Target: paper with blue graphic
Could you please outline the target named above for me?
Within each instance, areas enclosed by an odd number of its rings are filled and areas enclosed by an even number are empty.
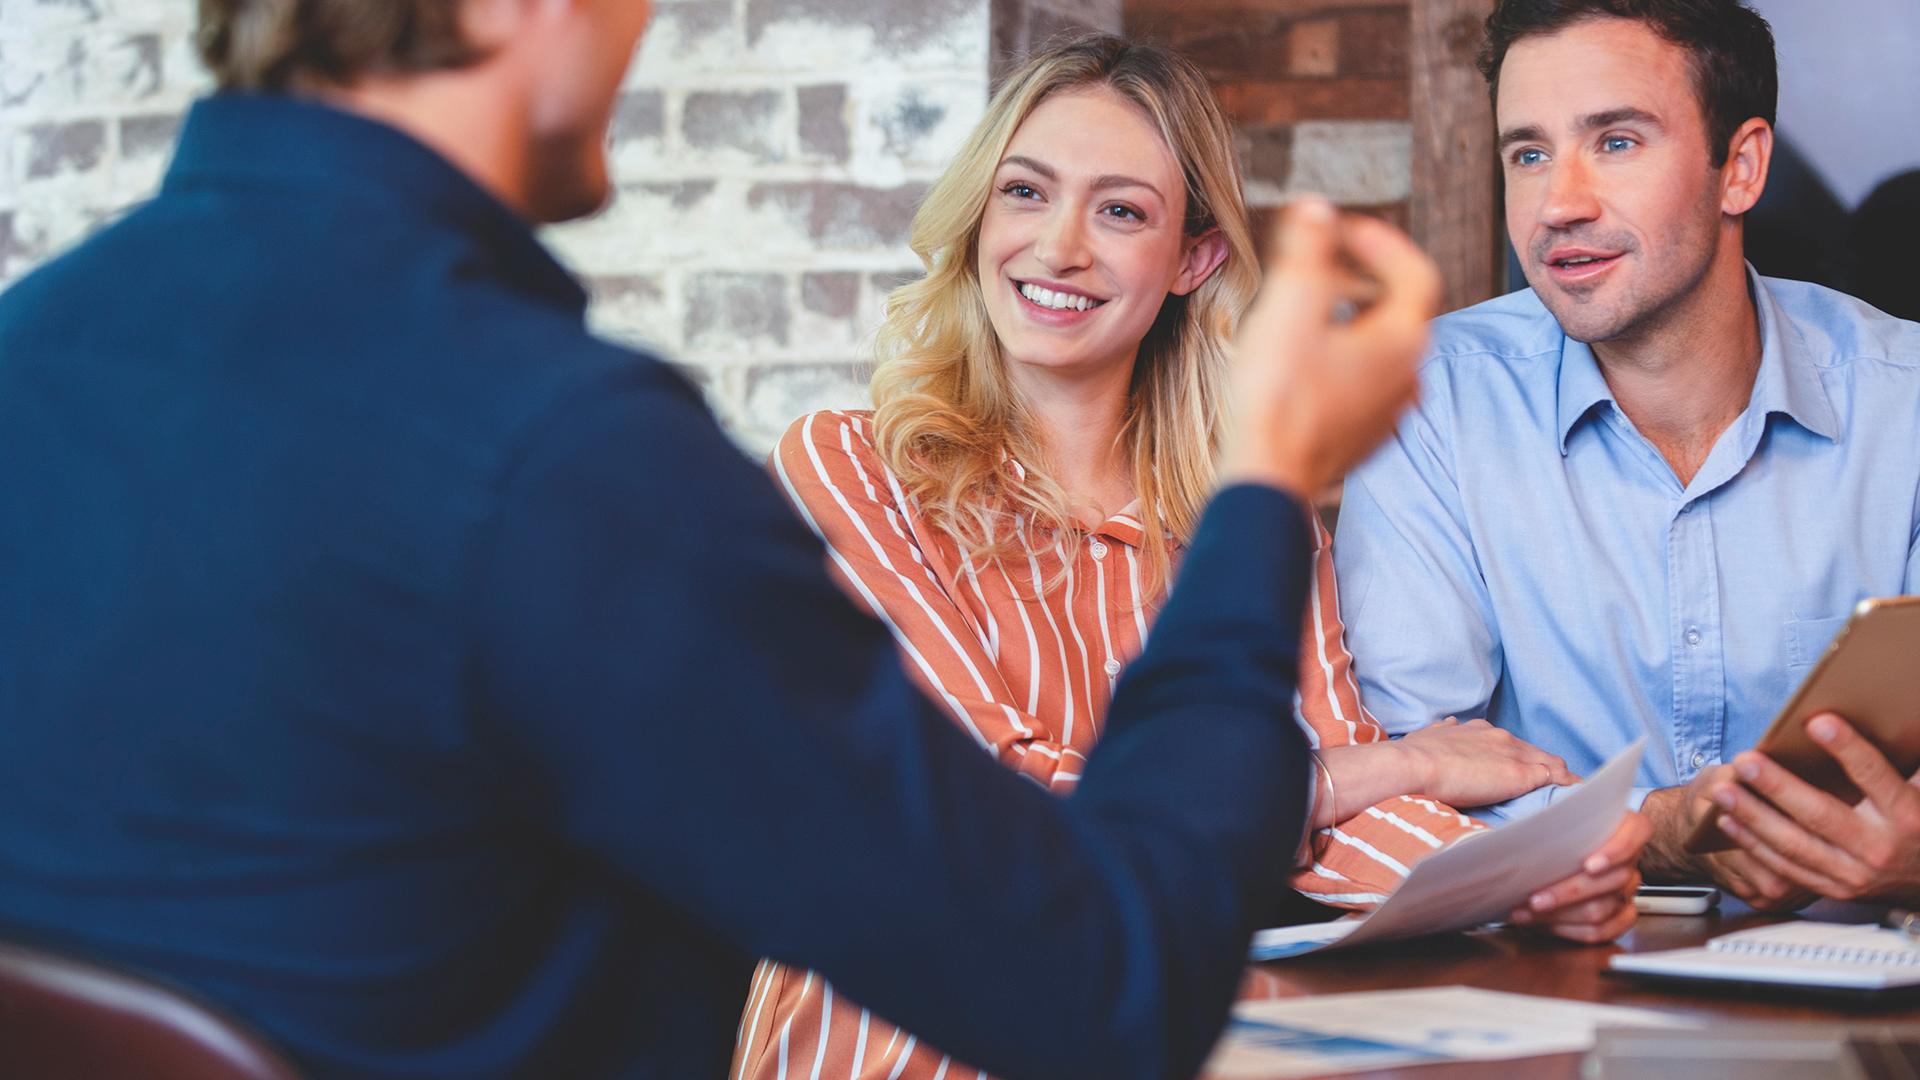
[[[1584,860],[1611,835],[1627,811],[1627,801],[1646,742],[1642,738],[1611,760],[1575,790],[1555,800],[1537,814],[1464,839],[1416,863],[1397,889],[1367,916],[1328,923],[1263,930],[1255,935],[1249,954],[1255,961],[1270,961],[1374,942],[1471,928],[1502,920],[1538,890],[1578,873]]]
[[[1502,1060],[1590,1050],[1597,1027],[1682,1027],[1688,1022],[1657,1011],[1457,987],[1323,995],[1241,1002],[1203,1071],[1206,1080],[1280,1080],[1448,1061]]]

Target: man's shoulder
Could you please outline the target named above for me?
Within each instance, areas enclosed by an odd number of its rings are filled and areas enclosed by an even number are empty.
[[[1864,301],[1840,291],[1810,282],[1764,277],[1760,280],[1774,307],[1817,364],[1825,368],[1843,367],[1860,361],[1877,362],[1911,370],[1920,378],[1920,324],[1882,312]]]
[[[1432,335],[1425,363],[1456,368],[1464,365],[1509,366],[1545,356],[1557,359],[1565,343],[1565,334],[1554,317],[1529,287],[1439,317],[1431,325]]]

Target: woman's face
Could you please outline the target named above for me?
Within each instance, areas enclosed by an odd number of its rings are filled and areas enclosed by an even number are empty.
[[[1217,232],[1199,239],[1184,236],[1185,188],[1179,164],[1144,112],[1103,87],[1052,95],[1034,110],[1016,132],[998,168],[980,230],[978,272],[994,329],[1009,361],[1071,376],[1091,375],[1130,366],[1169,293],[1184,295],[1203,283],[1225,254]]]

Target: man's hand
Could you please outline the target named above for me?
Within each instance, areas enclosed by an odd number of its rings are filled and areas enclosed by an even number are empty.
[[[1758,911],[1785,912],[1800,909],[1815,897],[1739,849],[1705,855],[1688,852],[1684,846],[1713,805],[1713,794],[1725,786],[1738,784],[1732,765],[1722,765],[1700,772],[1689,785],[1650,792],[1641,810],[1652,821],[1654,834],[1642,858],[1641,868],[1648,880],[1660,883],[1696,883],[1708,879]]]
[[[1440,283],[1437,267],[1406,235],[1378,220],[1355,215],[1342,219],[1329,202],[1316,197],[1302,200],[1283,213],[1275,240],[1276,255],[1257,299],[1240,324],[1232,383],[1234,422],[1220,468],[1221,481],[1263,483],[1289,491],[1302,500],[1313,498],[1359,462],[1392,431],[1397,418],[1418,394],[1417,363],[1428,339],[1427,322],[1436,314]],[[1341,267],[1342,255],[1381,286],[1377,300],[1347,323],[1335,319],[1343,285],[1352,275]]]
[[[1510,920],[1518,925],[1534,927],[1567,940],[1591,944],[1612,941],[1632,927],[1638,916],[1633,901],[1641,880],[1637,862],[1653,830],[1650,821],[1642,814],[1630,812],[1603,846],[1588,857],[1581,872],[1536,893],[1526,906],[1511,913]]]
[[[1840,900],[1909,901],[1920,895],[1920,789],[1897,772],[1884,756],[1835,714],[1820,714],[1805,722],[1809,736],[1835,758],[1865,798],[1853,807],[1799,779],[1765,755],[1750,750],[1737,756],[1732,767],[1737,780],[1718,783],[1709,794],[1724,810],[1721,827],[1753,862],[1797,888]]]
[[[1569,771],[1564,759],[1542,750],[1481,718],[1462,723],[1451,717],[1390,743],[1414,763],[1415,786],[1401,794],[1421,794],[1456,807],[1477,807],[1502,802],[1548,784],[1562,785],[1578,783],[1581,778]]]

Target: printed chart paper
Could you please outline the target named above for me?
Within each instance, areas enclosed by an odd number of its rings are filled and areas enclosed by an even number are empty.
[[[1240,1003],[1203,1073],[1204,1080],[1280,1080],[1437,1062],[1502,1060],[1590,1050],[1598,1027],[1684,1027],[1687,1022],[1656,1011],[1457,987],[1310,996]]]

